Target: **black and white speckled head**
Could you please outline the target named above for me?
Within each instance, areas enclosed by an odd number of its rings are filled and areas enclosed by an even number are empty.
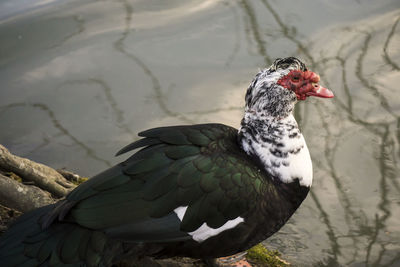
[[[303,100],[308,96],[333,97],[333,94],[325,88],[318,86],[319,76],[312,72],[307,70],[305,64],[295,57],[287,57],[289,58],[277,59],[269,68],[261,70],[254,78],[247,91],[245,99],[247,112],[255,112],[261,115],[285,118],[293,111],[296,100]]]
[[[298,180],[300,185],[309,187],[312,182],[312,162],[305,141],[292,114],[295,103],[299,100],[305,100],[308,96],[313,96],[329,98],[334,96],[332,92],[318,84],[319,76],[313,72],[307,70],[306,66],[299,60],[293,57],[277,59],[270,67],[259,72],[252,82],[247,91],[245,113],[239,131],[239,141],[243,150],[248,154],[258,158],[272,178],[285,183],[290,183]]]

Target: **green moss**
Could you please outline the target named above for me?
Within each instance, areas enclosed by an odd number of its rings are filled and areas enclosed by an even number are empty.
[[[286,262],[279,258],[280,254],[278,251],[274,250],[269,250],[265,248],[262,244],[258,244],[247,251],[247,253],[246,257],[249,262],[253,263],[258,266],[281,267],[289,266],[289,263]]]
[[[76,181],[72,181],[74,184],[79,185],[88,180],[88,178],[86,177],[79,177]]]
[[[6,172],[5,175],[18,182],[22,183],[23,181],[21,177],[16,174],[12,172]]]

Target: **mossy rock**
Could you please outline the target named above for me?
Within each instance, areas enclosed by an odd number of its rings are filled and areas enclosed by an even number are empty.
[[[24,182],[23,181],[21,177],[16,174],[12,172],[2,172],[0,173],[20,183]]]
[[[290,265],[289,263],[285,261],[280,258],[281,254],[276,250],[269,250],[262,245],[263,244],[258,244],[247,251],[246,259],[252,264],[256,266],[280,267],[285,267]]]
[[[86,177],[80,177],[78,178],[77,179],[77,180],[71,182],[77,185],[83,184],[82,183],[87,181],[89,179]]]

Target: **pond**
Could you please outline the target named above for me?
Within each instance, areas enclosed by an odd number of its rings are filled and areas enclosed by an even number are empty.
[[[156,126],[218,122],[238,127],[242,114],[245,91],[255,73],[267,66],[277,57],[296,56],[302,58],[312,70],[320,74],[322,83],[336,94],[334,99],[309,99],[297,105],[296,117],[308,143],[314,166],[314,180],[311,192],[301,207],[282,230],[264,242],[267,247],[278,249],[288,261],[298,266],[400,266],[400,2],[396,0],[283,1],[271,0],[236,1],[221,0],[185,1],[126,0],[108,1],[28,1],[2,0],[0,4],[0,142],[16,154],[58,168],[64,167],[82,175],[91,176],[127,158],[113,156],[120,148],[137,139],[137,132]]]

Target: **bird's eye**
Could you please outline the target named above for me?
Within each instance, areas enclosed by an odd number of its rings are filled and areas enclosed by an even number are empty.
[[[292,79],[292,81],[296,82],[300,80],[300,77],[298,76],[293,76]]]

